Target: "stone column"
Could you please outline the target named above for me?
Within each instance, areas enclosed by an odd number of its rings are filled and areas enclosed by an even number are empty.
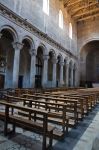
[[[77,75],[78,77],[77,68],[76,66],[75,71],[75,84],[74,82],[76,88],[78,84],[77,82],[78,78]]]
[[[60,86],[63,86],[64,83],[63,78],[63,70],[64,62],[60,62]]]
[[[18,83],[19,71],[20,55],[20,50],[22,49],[23,45],[22,43],[16,42],[14,44],[13,42],[13,47],[15,51],[14,55],[14,59],[13,72],[13,88],[17,88],[18,87]]]
[[[33,48],[31,51],[30,49],[31,58],[31,62],[30,75],[30,88],[34,88],[35,86],[35,82],[36,68],[36,52]]]
[[[66,87],[68,87],[69,83],[69,64],[66,64]]]
[[[73,87],[73,66],[71,69],[71,87]]]
[[[46,87],[47,86],[48,78],[48,60],[49,56],[48,55],[44,55],[43,58],[44,63],[43,61],[43,67],[42,80],[42,87]]]
[[[53,87],[56,87],[56,69],[57,59],[54,58],[52,61],[53,63],[53,76],[52,74],[53,82]]]

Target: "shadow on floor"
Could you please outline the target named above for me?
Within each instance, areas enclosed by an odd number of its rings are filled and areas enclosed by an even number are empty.
[[[89,115],[84,118],[84,120],[79,123],[76,129],[74,129],[74,128],[69,131],[68,136],[66,136],[64,140],[60,141],[54,141],[53,148],[53,150],[73,150],[75,146],[78,142],[80,140],[81,140],[85,143],[86,141],[87,143],[86,139],[82,138],[82,139],[81,138],[87,129],[89,130],[89,134],[90,136],[90,132],[94,130],[94,125],[89,126],[93,121],[95,125],[96,121],[97,123],[97,119],[95,119],[96,115],[99,111],[99,105],[98,105],[92,110],[93,111],[89,113]],[[31,132],[26,131],[24,132],[19,129],[18,128],[19,132],[14,135],[8,137],[8,139],[3,139],[3,145],[1,140],[0,147],[1,148],[0,150],[2,150],[1,145],[3,146],[3,150],[13,150],[11,149],[21,150],[19,149],[26,150],[40,150],[42,145],[41,140],[42,140],[42,136],[40,136]],[[2,131],[0,135],[2,136]],[[1,127],[2,129],[2,125],[1,123]],[[5,149],[4,148],[5,145]],[[99,120],[98,121],[99,123]]]
[[[78,142],[82,136],[88,128],[90,124],[94,121],[96,121],[95,118],[96,115],[99,111],[99,105],[98,105],[92,110],[93,111],[89,113],[89,115],[84,118],[84,120],[79,123],[76,129],[73,128],[73,130],[72,128],[70,132],[69,130],[68,136],[66,136],[64,140],[60,141],[59,141],[54,145],[53,150],[72,150],[76,147],[75,146]],[[91,129],[95,128],[91,126],[90,129]],[[82,140],[84,140],[83,138]]]

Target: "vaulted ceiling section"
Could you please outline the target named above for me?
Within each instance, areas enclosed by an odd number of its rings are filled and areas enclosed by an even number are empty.
[[[99,0],[64,0],[64,6],[67,10],[73,19],[77,22],[90,19],[90,18],[94,19],[95,18],[99,19]]]

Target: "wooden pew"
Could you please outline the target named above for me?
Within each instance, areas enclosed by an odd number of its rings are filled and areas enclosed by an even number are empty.
[[[68,105],[61,103],[55,103],[49,102],[38,100],[30,99],[28,98],[16,97],[8,95],[5,95],[5,99],[9,102],[18,102],[23,101],[24,104],[23,105],[29,104],[27,105],[30,107],[34,106],[34,108],[43,109],[48,110],[49,112],[48,118],[48,122],[49,122],[62,126],[62,132],[58,132],[56,129],[53,134],[54,134],[54,137],[60,139],[64,137],[66,132],[67,133],[68,133],[68,129],[69,119],[66,115],[66,106]],[[41,116],[37,116],[35,112],[35,115],[34,116],[30,116],[36,121],[36,120],[40,120],[43,119],[39,117]],[[24,113],[20,112],[19,114],[26,116],[29,116],[29,114]]]
[[[88,99],[87,98],[75,95],[69,95],[62,94],[58,95],[51,95],[54,97],[58,97],[66,99],[77,100],[78,103],[77,104],[79,113],[81,114],[81,118],[83,118],[84,114],[88,114],[89,109],[88,105],[89,107],[88,103]]]
[[[67,104],[66,111],[67,116],[69,117],[69,127],[73,127],[74,126],[75,128],[78,122],[78,118],[77,107],[77,101],[76,100],[72,100],[66,99],[66,100],[61,98],[57,98],[51,97],[42,96],[38,95],[40,96],[36,95],[24,94],[23,97],[28,98],[36,99],[37,101],[37,99],[42,100],[42,99],[46,101],[47,102],[51,102],[51,101],[55,103],[62,103]],[[68,116],[68,112],[69,114],[73,114],[71,117],[70,115]]]
[[[52,148],[53,132],[54,128],[53,126],[49,126],[48,123],[48,111],[40,110],[27,107],[19,106],[15,104],[9,103],[4,101],[0,101],[0,105],[6,106],[5,107],[5,112],[0,112],[0,119],[4,120],[4,135],[6,136],[8,134],[8,130],[7,127],[9,123],[13,125],[13,130],[11,131],[15,132],[15,127],[17,126],[27,130],[32,131],[39,134],[42,134],[43,137],[42,150],[46,150],[47,149]],[[31,114],[35,113],[39,114],[43,116],[43,121],[42,123],[38,122],[35,122],[32,120],[27,119],[14,114],[14,111],[15,109],[20,110],[27,112],[31,115]],[[49,138],[49,144],[47,147],[46,139],[47,135]],[[13,114],[11,113],[10,115],[10,108],[14,109],[13,110]]]
[[[35,95],[46,96],[49,97],[47,96],[51,95],[51,97],[61,98],[74,100],[74,99],[78,101],[77,107],[78,105],[77,109],[78,107],[78,110],[79,114],[81,119],[83,119],[84,115],[87,114],[87,116],[89,112],[92,108],[92,100],[90,100],[89,95],[82,94],[84,95],[80,94],[82,95],[76,93],[74,94],[75,93],[70,94],[70,93],[67,94],[63,92],[61,93],[61,92],[54,94],[53,93],[51,94],[42,94],[40,95],[40,93]]]
[[[85,94],[87,93],[80,93],[76,94],[78,93],[72,94],[74,93],[70,94],[67,94],[63,92],[64,93],[60,93],[52,94],[53,97],[55,97],[67,98],[72,99],[77,99],[79,102],[82,101],[84,102],[81,104],[83,107],[82,111],[84,108],[84,114],[88,114],[89,111],[95,106],[97,102],[96,95],[95,93],[87,94],[89,93]],[[47,96],[49,95],[47,94],[43,94]]]

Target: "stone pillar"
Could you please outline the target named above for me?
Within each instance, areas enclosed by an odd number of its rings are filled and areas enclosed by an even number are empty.
[[[63,86],[64,83],[63,78],[63,70],[64,62],[60,62],[60,86]]]
[[[69,83],[69,64],[66,64],[66,87],[68,87]]]
[[[43,58],[44,63],[43,61],[43,67],[42,80],[42,87],[46,87],[47,86],[48,78],[48,60],[49,56],[48,55],[44,55]]]
[[[31,59],[31,63],[30,74],[30,88],[34,88],[35,86],[35,82],[36,68],[36,52],[33,48],[32,50],[30,50]]]
[[[73,66],[71,69],[71,87],[73,87]]]
[[[75,71],[75,87],[79,86],[78,85],[77,81],[78,79],[78,75],[77,71],[78,71],[76,66]]]
[[[13,88],[17,88],[18,87],[18,83],[19,71],[20,55],[20,50],[22,49],[23,45],[22,43],[16,42],[14,44],[13,42],[13,47],[15,51],[14,55],[14,59],[13,70]]]
[[[56,69],[57,59],[54,59],[52,60],[53,64],[53,76],[52,74],[53,78],[52,76],[53,80],[53,87],[56,87]]]

